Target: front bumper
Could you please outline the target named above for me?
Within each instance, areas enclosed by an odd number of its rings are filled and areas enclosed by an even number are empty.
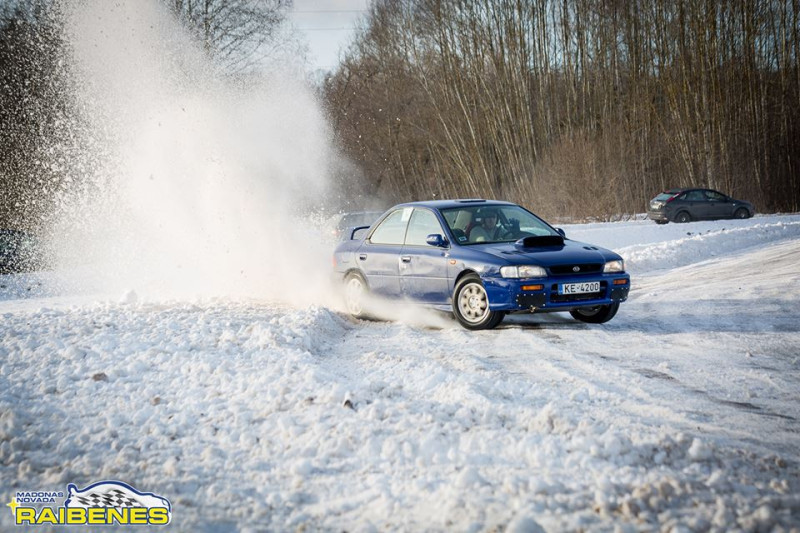
[[[609,304],[626,301],[630,287],[630,276],[624,273],[602,274],[588,276],[564,276],[530,279],[483,278],[483,282],[490,302],[490,309],[494,311],[528,311],[532,312],[567,311],[572,309]],[[560,284],[589,282],[600,281],[600,291],[595,293],[563,295],[557,291]],[[538,286],[542,288],[530,289]]]

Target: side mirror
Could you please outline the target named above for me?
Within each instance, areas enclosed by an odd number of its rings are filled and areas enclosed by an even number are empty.
[[[448,241],[440,234],[429,234],[426,239],[426,244],[437,247],[445,247],[448,245]]]
[[[564,230],[561,228],[555,228],[556,230],[562,237],[566,238],[566,234]]]

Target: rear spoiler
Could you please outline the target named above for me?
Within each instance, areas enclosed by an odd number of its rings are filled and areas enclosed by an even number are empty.
[[[348,240],[353,240],[355,237],[355,233],[362,230],[368,229],[372,226],[358,226],[351,229]]]

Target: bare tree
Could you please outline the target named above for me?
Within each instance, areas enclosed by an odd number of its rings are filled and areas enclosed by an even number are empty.
[[[328,80],[325,92],[343,146],[383,194],[398,199],[452,196],[514,197],[546,214],[597,217],[641,211],[650,197],[666,187],[694,185],[714,187],[754,200],[761,209],[800,209],[800,34],[798,0],[644,0],[633,2],[611,0],[375,0],[363,31],[338,72]]]
[[[277,32],[278,28],[292,4],[292,0],[163,0],[169,5],[175,15],[197,36],[207,54],[215,59],[230,72],[241,72],[255,65],[281,45]]]

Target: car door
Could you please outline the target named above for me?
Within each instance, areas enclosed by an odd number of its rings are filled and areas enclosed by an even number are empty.
[[[693,190],[686,192],[684,198],[686,209],[694,220],[706,218],[708,217],[708,202],[702,190]]]
[[[400,255],[405,238],[406,231],[413,209],[409,207],[396,210],[385,217],[366,240],[356,253],[356,261],[360,270],[365,274],[371,292],[382,296],[395,297],[400,296],[399,267]]]
[[[423,208],[415,208],[409,223],[399,265],[401,290],[405,296],[416,301],[437,305],[447,304],[449,296],[449,288],[447,272],[447,266],[449,246],[445,248],[431,245],[426,242],[428,235],[434,234],[445,235],[439,220],[435,213],[431,210]]]
[[[733,204],[730,199],[721,193],[713,190],[706,190],[704,192],[708,202],[708,218],[720,219],[718,218],[731,218],[733,215]]]

